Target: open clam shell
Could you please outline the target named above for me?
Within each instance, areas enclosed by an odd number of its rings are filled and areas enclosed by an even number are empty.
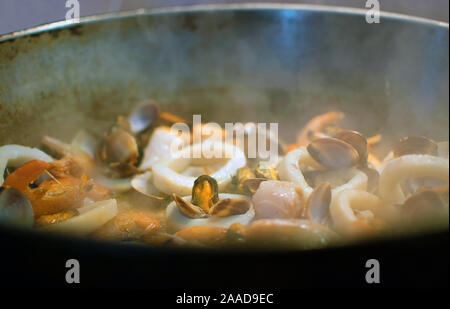
[[[312,142],[307,146],[307,150],[312,157],[319,163],[324,166],[328,168],[345,168],[355,166],[359,162],[360,158],[357,150],[350,144],[342,140],[335,138],[320,138]]]
[[[151,100],[149,100],[141,103],[136,106],[130,114],[128,118],[128,122],[130,126],[131,131],[134,133],[142,132],[152,125],[159,117],[160,109],[157,103]]]
[[[166,200],[167,196],[156,188],[153,184],[153,172],[149,171],[142,174],[135,175],[131,180],[130,185],[131,187],[140,193],[157,202],[161,202]]]
[[[347,143],[351,145],[358,152],[359,158],[359,163],[364,166],[367,162],[369,152],[368,149],[368,143],[366,138],[360,133],[356,131],[347,130],[343,130],[339,132],[338,131],[334,137]]]
[[[329,210],[331,201],[332,194],[331,187],[329,183],[324,182],[317,186],[310,195],[307,201],[307,206],[309,214],[309,219],[314,222],[325,224],[330,220],[330,214]]]

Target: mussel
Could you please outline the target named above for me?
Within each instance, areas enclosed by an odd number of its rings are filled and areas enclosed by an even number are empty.
[[[207,214],[213,205],[219,201],[218,192],[218,185],[215,179],[208,175],[201,175],[195,180],[192,191],[192,204],[200,206],[198,207],[202,208]]]
[[[229,198],[219,199],[218,192],[218,186],[216,180],[208,175],[202,175],[195,180],[193,188],[191,201],[188,201],[175,194],[172,195],[177,206],[181,213],[187,217],[194,219],[199,218],[203,218],[209,216],[225,217],[235,215],[246,213],[250,207],[248,200],[239,198]]]

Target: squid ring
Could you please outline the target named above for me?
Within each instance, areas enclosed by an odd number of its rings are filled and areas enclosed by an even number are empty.
[[[388,202],[395,204],[402,204],[406,198],[403,193],[400,185],[402,181],[412,178],[426,177],[439,179],[449,184],[449,161],[450,160],[434,156],[426,155],[406,155],[393,159],[386,163],[380,175],[379,184],[379,192],[381,197]]]
[[[32,148],[24,146],[18,145],[7,145],[0,147],[0,186],[3,184],[4,180],[3,176],[6,168],[9,166],[17,167],[23,164],[32,160],[41,160],[47,162],[53,161],[53,158],[42,151],[36,148]]]
[[[168,194],[174,193],[180,196],[186,196],[190,194],[196,178],[181,174],[190,164],[203,165],[209,162],[216,163],[222,161],[226,162],[221,168],[210,174],[218,183],[219,190],[223,190],[231,180],[233,175],[235,175],[238,169],[246,165],[246,161],[245,154],[240,149],[233,145],[227,144],[219,141],[208,140],[200,144],[189,146],[173,154],[167,159],[158,162],[152,167],[153,175],[153,182],[156,188],[162,192]],[[223,159],[211,158],[205,158],[203,149],[212,149],[219,151]],[[196,153],[201,154],[201,158],[193,158],[192,154]]]
[[[361,210],[370,210],[374,215],[379,216],[382,214],[382,206],[380,198],[375,195],[363,190],[346,189],[336,194],[330,205],[330,213],[334,224],[337,230],[344,233],[353,231],[353,230],[364,226],[361,221],[354,213],[354,209]]]
[[[279,176],[281,180],[290,181],[300,185],[306,198],[311,194],[314,189],[307,183],[301,170],[302,166],[309,166],[318,169],[322,169],[321,165],[314,160],[309,154],[305,147],[300,147],[300,148],[290,151],[280,163],[278,169]],[[362,172],[356,169],[351,169],[350,172],[352,178],[346,183],[331,190],[333,195],[345,189],[360,189],[365,190],[367,186],[367,176]]]
[[[169,204],[166,210],[166,215],[168,222],[168,224],[172,226],[177,229],[182,229],[195,226],[203,226],[220,227],[227,228],[231,225],[235,223],[239,223],[243,225],[247,225],[251,222],[255,215],[255,211],[250,199],[248,196],[236,194],[228,194],[224,193],[219,195],[219,199],[232,198],[230,199],[237,198],[245,199],[250,202],[250,207],[247,212],[239,215],[235,215],[224,217],[218,217],[212,216],[205,218],[192,219],[182,214],[174,201]],[[191,196],[186,196],[182,198],[187,201],[191,201]]]

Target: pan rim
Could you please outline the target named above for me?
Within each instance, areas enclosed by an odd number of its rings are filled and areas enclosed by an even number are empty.
[[[312,12],[330,14],[335,14],[359,16],[363,16],[367,13],[366,9],[355,8],[336,6],[301,4],[295,4],[275,3],[250,3],[228,4],[208,4],[166,7],[151,9],[142,9],[129,10],[111,13],[100,14],[96,14],[79,18],[79,22],[75,22],[70,20],[65,20],[42,24],[37,26],[0,35],[0,43],[22,37],[41,33],[58,29],[62,29],[87,24],[133,17],[159,15],[179,14],[184,13],[216,12],[245,11],[253,10],[255,11],[272,10],[276,11],[287,10]],[[420,24],[427,26],[439,27],[448,31],[449,27],[449,23],[432,19],[391,12],[380,11],[380,18],[397,21]]]

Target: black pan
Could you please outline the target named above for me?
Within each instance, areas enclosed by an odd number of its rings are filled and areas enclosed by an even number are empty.
[[[104,130],[117,115],[126,113],[131,105],[148,98],[154,98],[167,110],[188,118],[193,114],[201,114],[204,121],[226,121],[280,122],[280,134],[289,140],[305,121],[316,114],[333,109],[343,110],[352,125],[367,135],[381,133],[394,139],[406,135],[426,135],[438,140],[448,140],[449,121],[448,60],[448,24],[418,18],[382,13],[380,24],[367,24],[363,10],[306,6],[278,5],[240,5],[236,6],[209,6],[133,12],[84,18],[79,24],[60,22],[0,37],[0,144],[38,145],[41,135],[49,132],[56,137],[68,140],[81,125],[96,130]],[[74,258],[80,261],[82,286],[191,287],[261,287],[370,286],[365,280],[367,259],[380,261],[382,284],[389,286],[433,286],[448,285],[448,231],[398,237],[342,247],[307,251],[224,251],[164,248],[123,244],[111,244],[60,236],[44,235],[0,225],[0,261],[1,285],[65,286],[66,260]]]

